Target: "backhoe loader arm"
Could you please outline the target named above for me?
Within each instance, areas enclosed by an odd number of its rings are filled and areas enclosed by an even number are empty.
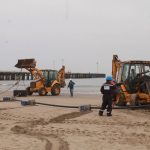
[[[35,68],[24,68],[27,70],[33,75],[36,80],[41,80],[45,81],[44,77],[43,77],[42,73],[39,69]]]
[[[57,81],[60,83],[61,87],[64,87],[66,85],[65,82],[65,66],[61,66],[63,67],[58,71],[57,77]]]
[[[113,55],[112,64],[112,75],[113,79],[116,79],[117,75],[117,73],[119,70],[121,66],[121,62],[118,58],[118,55]]]
[[[23,68],[27,70],[33,75],[36,80],[43,80],[44,82],[44,78],[41,71],[40,70],[36,68],[36,63],[35,59],[31,58],[33,59],[19,59],[17,65],[16,63],[15,67],[23,69],[21,68]]]

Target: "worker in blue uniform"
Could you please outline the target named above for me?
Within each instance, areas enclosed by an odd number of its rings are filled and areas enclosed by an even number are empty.
[[[103,113],[107,106],[107,116],[112,116],[112,103],[114,96],[114,95],[116,91],[117,87],[116,85],[112,83],[113,79],[112,76],[107,76],[106,78],[106,82],[102,85],[100,90],[103,95],[102,99],[102,103],[101,107],[99,111],[99,115],[102,116],[103,116]]]
[[[74,88],[75,82],[71,81],[73,80],[71,78],[68,85],[69,90],[70,88],[70,94],[72,98],[73,96]]]

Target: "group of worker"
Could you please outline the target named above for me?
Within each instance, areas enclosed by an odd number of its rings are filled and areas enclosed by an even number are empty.
[[[107,116],[112,116],[112,104],[115,99],[115,95],[118,94],[118,90],[119,91],[116,85],[114,80],[113,80],[112,76],[107,76],[106,78],[106,82],[101,86],[100,91],[103,94],[101,107],[99,111],[99,116],[103,116],[103,113],[106,108],[107,108]],[[70,88],[70,94],[72,98],[73,96],[73,92],[75,83],[74,83],[71,78],[68,85],[69,90]]]

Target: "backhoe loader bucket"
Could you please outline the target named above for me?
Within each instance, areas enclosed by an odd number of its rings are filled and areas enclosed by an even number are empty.
[[[20,68],[35,68],[36,64],[36,63],[35,59],[19,59],[17,65],[16,63],[15,67]]]

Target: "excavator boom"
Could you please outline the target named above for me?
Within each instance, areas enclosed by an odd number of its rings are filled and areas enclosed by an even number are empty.
[[[64,87],[66,85],[65,82],[65,66],[61,66],[63,67],[58,71],[57,78],[58,82],[60,83],[61,87]]]
[[[115,79],[116,81],[118,71],[119,71],[121,65],[121,61],[119,60],[117,55],[113,55],[112,66],[112,75],[113,79]]]
[[[23,68],[27,70],[33,75],[36,80],[43,79],[43,77],[42,72],[38,69],[36,67],[36,63],[35,59],[31,58],[33,59],[19,59],[17,65],[16,63],[15,67],[23,69]]]

